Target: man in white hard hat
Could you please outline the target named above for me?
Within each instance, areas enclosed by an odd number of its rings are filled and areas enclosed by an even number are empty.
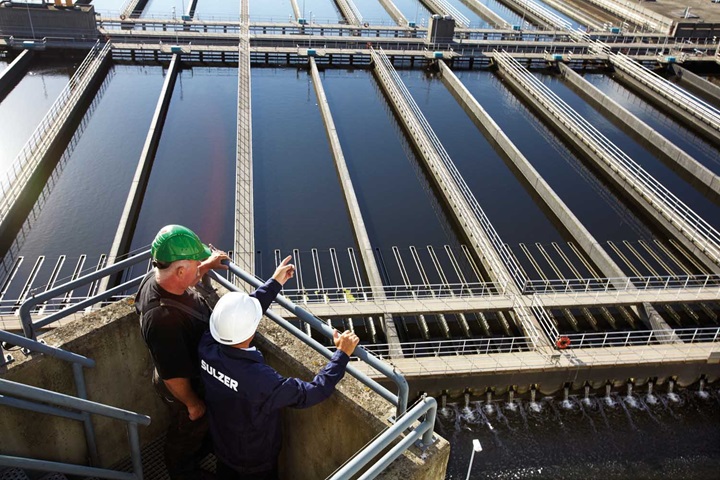
[[[255,298],[238,292],[230,292],[220,299],[210,318],[210,331],[202,337],[199,348],[202,380],[205,386],[208,416],[217,459],[217,479],[222,480],[276,480],[278,476],[278,461],[281,445],[281,429],[280,414],[283,407],[308,408],[328,398],[344,375],[349,358],[360,340],[354,333],[346,331],[341,334],[336,331],[334,341],[337,349],[330,361],[311,382],[283,377],[266,364],[262,354],[250,345],[264,310],[260,297]]]

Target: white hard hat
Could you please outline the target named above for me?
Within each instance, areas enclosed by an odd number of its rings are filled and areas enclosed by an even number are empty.
[[[229,292],[221,297],[210,316],[210,331],[213,338],[221,344],[230,345],[238,344],[250,338],[255,332],[262,317],[262,308],[258,300],[244,293],[236,292]]]

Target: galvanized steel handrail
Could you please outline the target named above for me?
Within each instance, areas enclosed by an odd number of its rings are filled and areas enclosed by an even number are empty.
[[[2,222],[15,201],[20,191],[25,185],[40,160],[40,156],[47,147],[51,141],[50,131],[58,128],[57,122],[62,118],[66,111],[74,106],[77,101],[110,49],[109,43],[103,45],[98,41],[78,68],[22,149],[18,154],[12,166],[7,172],[5,181],[0,183],[0,222]]]
[[[649,205],[676,227],[680,232],[716,263],[720,264],[720,235],[716,229],[686,205],[664,186],[599,131],[507,53],[497,51],[495,57],[507,73],[521,83],[528,93],[544,105],[552,115],[560,121],[585,144],[601,157],[602,161],[606,164],[645,199]]]
[[[625,72],[661,96],[710,126],[717,131],[720,131],[720,111],[711,105],[655,73],[621,53],[610,53],[609,58],[613,65]]]
[[[121,271],[142,261],[149,259],[151,255],[150,249],[136,255],[57,287],[46,291],[23,302],[19,310],[19,314],[25,336],[32,339],[36,338],[35,327],[39,325],[44,326],[87,306],[94,304],[139,283],[142,276],[129,281],[129,282],[94,296],[81,303],[82,307],[75,306],[58,312],[39,322],[34,323],[31,316],[32,309],[38,304],[79,287]]]
[[[541,19],[553,28],[561,30],[569,30],[571,27],[571,23],[539,4],[531,0],[506,0],[508,3],[516,5]]]
[[[423,397],[418,403],[409,410],[392,425],[360,451],[329,477],[330,480],[341,480],[356,478],[365,480],[374,478],[417,441],[420,440],[425,447],[433,443],[433,432],[437,410],[437,401],[431,397]],[[359,477],[353,477],[375,457],[392,445],[394,441],[409,428],[413,428],[405,437]],[[425,414],[425,419],[418,425],[413,427],[414,423]]]
[[[4,330],[0,330],[0,341],[24,348],[28,350],[47,355],[71,363],[76,363],[84,367],[91,368],[95,367],[95,361],[86,357],[54,347],[45,344],[25,337],[8,332]]]
[[[353,355],[374,368],[394,382],[398,388],[397,403],[396,402],[398,416],[406,411],[409,392],[409,387],[405,378],[389,365],[370,354],[361,346],[357,346]],[[277,295],[276,302],[287,310],[295,314],[298,318],[312,326],[316,330],[327,338],[332,339],[334,332],[330,327],[319,319],[295,304],[282,295]],[[240,279],[256,288],[260,287],[264,283],[259,280],[233,263],[225,260],[228,270]],[[286,323],[278,317],[273,319],[284,327]],[[215,275],[216,279],[222,281],[221,277]],[[373,390],[377,388],[367,383]],[[237,291],[237,286],[232,289]]]
[[[701,328],[692,328],[668,330],[648,330],[626,331],[579,333],[562,334],[570,339],[570,347],[574,349],[581,348],[592,348],[665,344],[680,341],[691,344],[695,343],[716,342],[720,341],[720,327],[703,327]]]
[[[381,358],[389,357],[390,353],[400,347],[403,352],[403,358],[432,357],[446,355],[481,355],[499,353],[507,353],[517,351],[530,351],[532,344],[532,339],[526,336],[521,337],[497,337],[475,338],[456,340],[423,341],[419,342],[402,342],[398,344],[370,344],[364,345],[365,349]]]
[[[140,451],[140,444],[137,429],[138,424],[146,426],[150,424],[150,417],[114,407],[18,383],[0,378],[0,400],[6,395],[11,395],[16,398],[29,400],[13,404],[16,407],[73,418],[71,416],[51,411],[45,404],[50,404],[60,407],[103,416],[120,420],[127,423],[133,468],[133,473],[120,472],[113,470],[97,468],[87,466],[0,455],[0,465],[28,469],[63,473],[77,475],[126,480],[139,480],[143,479]],[[42,402],[34,405],[30,402]]]
[[[715,288],[720,288],[720,274],[700,274],[694,275],[643,276],[637,277],[586,278],[566,279],[528,280],[523,290],[523,294],[584,293],[611,292],[622,293],[626,292],[641,293],[648,290],[675,290]]]
[[[464,27],[469,27],[471,21],[455,7],[446,0],[430,0],[439,5],[455,19],[457,23]]]

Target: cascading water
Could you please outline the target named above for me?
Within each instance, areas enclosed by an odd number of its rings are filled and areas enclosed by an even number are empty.
[[[699,381],[698,395],[703,398],[707,398],[709,396],[707,392],[704,391],[705,384],[705,380],[706,381],[704,376],[701,376],[700,380]]]
[[[646,402],[649,404],[653,404],[657,403],[657,399],[653,394],[653,390],[654,384],[652,380],[648,380],[648,392],[646,398]]]
[[[564,386],[564,396],[562,404],[562,407],[566,409],[570,409],[572,408],[572,404],[569,399],[569,385]]]
[[[608,382],[605,386],[605,400],[608,405],[611,406],[614,404],[611,395],[612,384]]]
[[[680,401],[678,395],[674,393],[675,380],[673,379],[669,379],[668,382],[668,399],[674,402]]]
[[[531,388],[527,397],[507,393],[517,408],[506,408],[507,403],[497,403],[488,410],[493,392],[487,391],[482,401],[469,401],[469,411],[464,410],[465,398],[447,401],[448,415],[439,415],[436,431],[454,443],[446,479],[466,479],[468,462],[473,439],[479,439],[484,448],[474,462],[482,462],[483,468],[473,468],[472,479],[518,478],[610,479],[631,478],[645,479],[673,477],[695,479],[715,478],[720,461],[720,393],[717,388],[708,388],[707,380],[702,388],[713,400],[700,398],[696,389],[665,393],[654,392],[654,383],[648,382],[648,394],[658,398],[656,403],[646,402],[646,395],[633,397],[639,408],[629,408],[623,399],[632,394],[632,386],[625,392],[613,393],[608,384],[604,393],[585,388],[583,402],[575,402],[568,391],[554,397],[537,398],[537,389]],[[566,400],[577,404],[571,410],[560,407]],[[667,402],[669,394],[679,395],[680,402]],[[541,403],[542,409],[534,409],[531,405]],[[609,399],[614,408],[606,408]]]

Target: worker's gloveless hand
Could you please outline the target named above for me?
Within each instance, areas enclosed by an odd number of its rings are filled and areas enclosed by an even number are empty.
[[[291,256],[287,256],[280,264],[275,271],[272,278],[282,285],[288,280],[294,276],[295,269],[294,265],[289,263],[292,258]]]
[[[354,352],[355,348],[359,342],[359,337],[354,333],[347,330],[341,334],[335,329],[333,339],[334,343],[337,348],[345,353],[349,356]]]

